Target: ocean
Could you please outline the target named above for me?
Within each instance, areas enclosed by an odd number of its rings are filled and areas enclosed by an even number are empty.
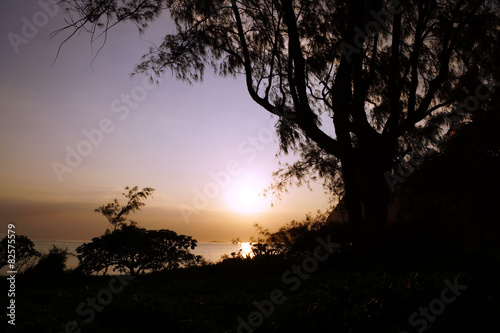
[[[210,242],[208,243],[198,243],[196,248],[190,251],[194,254],[203,256],[208,262],[214,263],[221,260],[221,256],[226,254],[229,255],[233,252],[237,252],[241,247],[239,244],[226,243]],[[87,241],[57,240],[34,240],[35,249],[42,253],[48,253],[50,248],[54,246],[68,250],[72,254],[67,258],[66,267],[70,269],[78,267],[78,260],[76,256],[76,248]],[[7,265],[0,270],[0,275],[6,275],[7,269]]]

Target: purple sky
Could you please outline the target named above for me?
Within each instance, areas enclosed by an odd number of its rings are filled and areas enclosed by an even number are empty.
[[[94,60],[100,41],[91,46],[89,36],[84,34],[71,39],[62,49],[55,63],[51,66],[64,35],[48,38],[53,31],[64,26],[62,10],[49,6],[44,9],[37,1],[7,0],[2,3],[0,13],[0,151],[0,209],[2,213],[0,235],[6,233],[7,223],[16,223],[18,232],[34,239],[69,239],[86,240],[99,235],[109,226],[106,219],[93,212],[96,207],[120,197],[124,186],[154,187],[156,192],[143,209],[131,217],[147,228],[165,228],[193,236],[200,241],[228,241],[239,236],[243,240],[255,234],[253,223],[258,222],[273,230],[292,219],[302,219],[306,213],[328,208],[328,198],[318,184],[311,193],[307,188],[293,189],[271,208],[269,202],[254,196],[271,182],[271,173],[278,168],[276,134],[271,132],[273,117],[254,103],[247,94],[244,81],[214,77],[208,69],[204,83],[191,85],[166,75],[158,87],[148,86],[141,75],[130,79],[129,74],[152,42],[158,43],[164,34],[175,32],[167,17],[158,21],[141,37],[133,25],[116,26],[109,34],[107,43]],[[293,161],[292,157],[282,158],[281,162]]]

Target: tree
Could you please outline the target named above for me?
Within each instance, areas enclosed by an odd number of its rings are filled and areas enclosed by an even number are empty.
[[[114,228],[114,230],[126,224],[126,218],[130,212],[138,211],[146,204],[141,200],[146,200],[148,196],[152,196],[152,194],[155,190],[152,188],[147,187],[142,189],[142,191],[138,192],[138,187],[136,186],[131,189],[128,186],[124,188],[129,193],[122,193],[128,200],[125,206],[121,206],[116,198],[113,202],[106,205],[99,206],[95,211],[101,214],[108,219],[108,220]],[[136,223],[133,221],[129,220],[130,225]]]
[[[8,264],[9,244],[13,245],[15,249],[15,259],[14,270],[19,273],[23,273],[27,270],[33,267],[41,256],[41,253],[34,249],[34,244],[27,236],[21,235],[16,235],[14,244],[10,243],[7,236],[2,239],[0,243],[0,268]]]
[[[94,38],[119,22],[133,21],[142,32],[167,9],[176,25],[177,33],[167,35],[159,46],[151,47],[133,73],[150,75],[153,80],[169,68],[177,78],[188,81],[202,80],[206,67],[210,66],[221,76],[244,76],[249,94],[256,103],[269,112],[279,116],[276,126],[280,139],[280,149],[285,153],[291,151],[300,152],[310,171],[340,170],[350,225],[356,230],[365,224],[382,225],[387,224],[387,208],[391,191],[390,185],[398,180],[387,176],[407,164],[412,148],[427,149],[441,128],[466,120],[471,112],[484,107],[495,87],[499,72],[496,59],[499,54],[499,0],[380,0],[376,1],[360,0],[215,0],[211,1],[143,0],[62,0],[68,5],[71,33],[70,37],[82,30],[88,30]],[[332,119],[326,124],[321,124],[322,114]],[[334,130],[335,135],[328,135],[327,126]],[[325,158],[332,167],[325,169]],[[310,155],[319,157],[307,162]],[[487,97],[478,101],[478,95]]]
[[[72,255],[67,248],[63,249],[55,246],[52,246],[47,254],[43,254],[38,262],[35,266],[28,270],[28,272],[44,278],[50,277],[51,278],[55,277],[59,277],[63,275],[66,268],[66,262],[69,255]]]
[[[189,249],[194,249],[197,245],[197,241],[190,236],[178,235],[173,231],[164,229],[160,230],[148,230],[132,225],[122,225],[121,229],[116,229],[92,240],[92,242],[83,244],[76,249],[81,268],[85,273],[102,272],[104,276],[109,268],[124,273],[135,275],[150,271],[156,271],[167,270],[184,266],[196,265],[202,262],[202,258],[189,252]]]

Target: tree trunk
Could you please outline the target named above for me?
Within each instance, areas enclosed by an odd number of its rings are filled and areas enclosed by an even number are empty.
[[[385,226],[388,224],[388,213],[389,195],[390,195],[388,187],[383,176],[380,172],[376,172],[370,171],[370,173],[365,181],[364,187],[365,187],[363,195],[364,211],[364,224],[368,225]]]
[[[387,234],[386,227],[388,223],[388,207],[390,196],[390,192],[383,173],[389,169],[391,159],[387,159],[388,154],[370,154],[365,151],[359,150],[360,157],[357,161],[357,169],[347,167],[349,163],[343,164],[345,191],[345,201],[349,217],[349,227],[351,231],[352,252],[361,259],[365,260],[368,258],[377,258],[381,245],[385,244],[384,238]]]
[[[391,151],[390,147],[387,143],[375,142],[361,151],[360,181],[362,185],[362,199],[364,206],[363,218],[364,224],[383,227],[388,225],[388,208],[391,192],[383,174],[391,168]]]
[[[354,232],[360,230],[363,224],[362,208],[362,204],[359,180],[358,177],[358,173],[354,163],[351,157],[342,160],[342,168],[344,185],[345,197],[344,195],[347,212],[349,225]]]
[[[345,188],[345,203],[348,215],[348,222],[351,227],[358,230],[367,225],[373,225],[386,226],[388,223],[388,205],[391,194],[383,173],[390,169],[389,164],[379,159],[375,160],[372,158],[368,159],[364,159],[358,170],[350,161],[342,160],[342,165],[343,177]]]

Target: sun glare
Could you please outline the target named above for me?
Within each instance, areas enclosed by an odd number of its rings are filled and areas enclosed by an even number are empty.
[[[228,204],[232,210],[242,213],[255,213],[264,211],[269,205],[267,200],[261,194],[265,186],[262,183],[255,179],[245,178],[231,184],[226,191],[226,199]]]
[[[250,242],[241,242],[240,244],[240,248],[242,256],[246,258],[247,257],[251,258],[253,255],[252,246]]]

